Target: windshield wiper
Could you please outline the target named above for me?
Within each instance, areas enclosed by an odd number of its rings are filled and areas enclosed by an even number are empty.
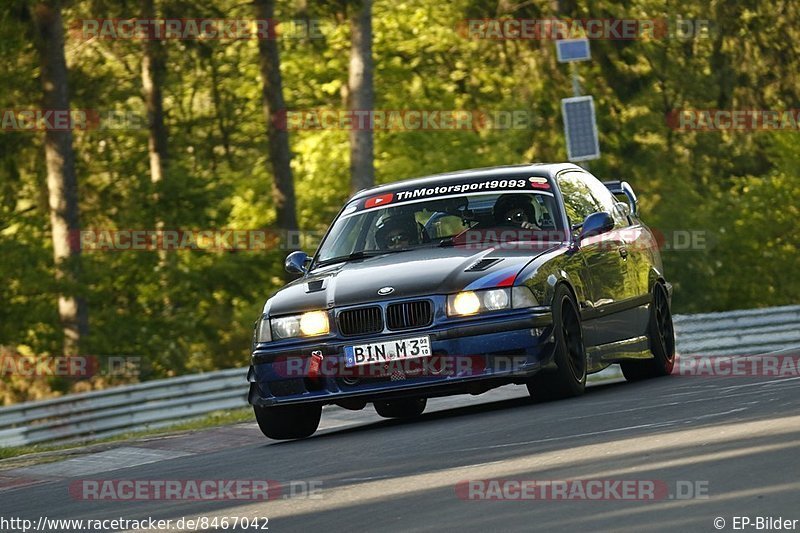
[[[460,235],[456,235],[442,239],[438,242],[437,247],[453,247],[457,245],[483,245],[491,243],[503,242],[498,239],[484,236],[483,239],[476,242],[470,242],[463,240],[456,241],[456,238]]]
[[[347,262],[352,260],[356,260],[371,257],[404,251],[407,249],[397,249],[395,250],[360,250],[347,255],[335,257],[321,261],[318,261],[315,266],[325,266],[337,263]]]

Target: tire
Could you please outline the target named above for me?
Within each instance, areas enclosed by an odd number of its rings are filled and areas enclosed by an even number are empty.
[[[527,386],[530,395],[537,401],[547,401],[577,396],[583,394],[585,390],[587,364],[579,313],[575,302],[569,290],[563,285],[559,285],[556,289],[553,300],[553,317],[555,344],[554,355],[555,371],[543,371],[535,375],[528,381]]]
[[[255,417],[262,432],[267,438],[278,440],[299,439],[311,436],[318,428],[321,416],[322,405],[291,405],[289,406],[264,407],[254,406]]]
[[[427,398],[416,398],[414,399],[408,399],[388,401],[382,401],[374,402],[373,406],[378,415],[385,418],[413,418],[422,414],[426,408]]]
[[[653,358],[641,361],[630,361],[622,362],[620,366],[627,381],[638,381],[671,374],[675,363],[675,340],[673,323],[666,290],[661,283],[657,283],[653,290],[650,317],[648,325],[648,341]]]

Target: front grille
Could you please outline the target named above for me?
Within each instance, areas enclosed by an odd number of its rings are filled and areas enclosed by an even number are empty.
[[[430,301],[424,300],[415,301],[392,304],[387,307],[387,327],[392,330],[398,330],[422,327],[429,325],[432,321],[432,307]]]
[[[341,312],[338,317],[339,331],[344,335],[356,335],[373,333],[377,333],[383,331],[383,324],[381,308],[376,306],[347,310]]]

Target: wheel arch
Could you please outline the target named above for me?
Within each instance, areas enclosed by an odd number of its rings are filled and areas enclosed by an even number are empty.
[[[576,290],[567,278],[564,278],[557,281],[553,288],[553,293],[550,300],[552,306],[552,300],[558,287],[563,285],[567,289],[573,299],[577,309],[580,309],[579,305],[579,301]]]
[[[648,285],[650,292],[652,292],[656,284],[660,283],[666,287],[667,283],[663,273],[656,268],[652,267],[649,271],[648,276]]]
[[[648,284],[650,294],[653,294],[657,285],[661,285],[666,292],[668,304],[669,304],[671,308],[672,300],[672,286],[666,279],[663,274],[654,269],[653,268],[650,272]]]
[[[583,309],[581,303],[585,298],[588,289],[584,275],[582,271],[583,265],[579,256],[564,254],[565,250],[560,250],[548,257],[538,258],[538,261],[528,265],[518,277],[517,283],[527,286],[533,293],[540,305],[552,305],[556,287],[560,284],[565,284],[579,309]]]

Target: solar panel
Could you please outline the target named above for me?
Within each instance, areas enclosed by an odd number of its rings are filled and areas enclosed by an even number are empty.
[[[564,62],[585,61],[591,59],[589,40],[584,38],[577,39],[564,39],[556,41],[557,58],[559,62]]]
[[[562,112],[569,161],[582,161],[600,158],[600,153],[594,105],[592,96],[581,96],[579,97],[565,98],[561,100]]]

